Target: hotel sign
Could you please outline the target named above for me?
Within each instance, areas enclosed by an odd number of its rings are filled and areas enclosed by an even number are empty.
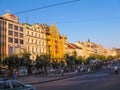
[[[18,17],[13,14],[10,14],[8,13],[2,16],[8,19],[13,21],[18,22]]]
[[[11,14],[10,15],[11,19],[17,19],[15,15]]]
[[[18,17],[13,14],[10,14],[10,18],[13,20],[18,20]]]

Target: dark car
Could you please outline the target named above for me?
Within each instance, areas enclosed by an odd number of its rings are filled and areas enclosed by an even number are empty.
[[[0,90],[36,90],[34,86],[30,85],[27,85],[17,80],[4,79],[0,79]]]

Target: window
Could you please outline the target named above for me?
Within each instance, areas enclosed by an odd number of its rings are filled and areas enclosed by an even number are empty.
[[[44,45],[44,41],[42,41],[42,45]]]
[[[37,37],[37,33],[35,33],[36,38]]]
[[[41,41],[39,41],[39,45],[41,45]]]
[[[35,44],[37,44],[37,40],[36,39]]]
[[[25,86],[23,84],[15,81],[10,82],[12,83],[13,88],[17,88]]]
[[[9,29],[13,29],[13,25],[12,24],[8,24],[8,27]]]
[[[23,27],[20,27],[20,31],[23,32]]]
[[[32,53],[34,53],[34,48],[32,46]]]
[[[33,38],[32,40],[32,44],[34,42]]]
[[[20,38],[23,38],[23,33],[20,33]]]
[[[32,31],[32,35],[33,37],[33,33]]]
[[[44,35],[42,35],[42,38],[44,38]]]
[[[18,32],[14,32],[14,36],[18,37]]]
[[[30,51],[30,49],[31,48],[27,47],[28,51]]]
[[[14,41],[14,43],[18,43],[18,39],[15,38]]]
[[[27,31],[27,35],[29,35],[29,31]]]
[[[30,43],[29,37],[27,42]]]
[[[9,89],[11,88],[9,82],[5,81],[5,82],[0,83],[0,90],[2,89],[2,90],[6,89],[4,90]]]
[[[20,44],[23,44],[23,40],[20,40]]]
[[[16,30],[18,30],[18,26],[15,25],[14,28]]]
[[[8,42],[12,43],[13,42],[13,38],[9,37],[8,40]]]
[[[13,35],[13,31],[8,30],[10,31],[7,32],[9,33],[7,34],[12,36]]]
[[[4,83],[0,83],[0,89],[4,89]]]

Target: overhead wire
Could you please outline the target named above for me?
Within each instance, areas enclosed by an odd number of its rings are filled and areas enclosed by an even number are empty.
[[[16,15],[24,13],[33,11],[43,9],[51,7],[59,6],[60,5],[67,4],[80,1],[81,0],[74,0],[70,1],[59,3],[49,5],[37,8],[35,8],[27,10],[14,13]]]

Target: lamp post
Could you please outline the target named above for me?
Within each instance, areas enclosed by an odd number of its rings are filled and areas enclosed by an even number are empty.
[[[17,48],[17,52],[16,53],[18,54],[19,60],[18,65],[19,63],[19,67],[18,67],[20,71],[20,58],[21,58],[20,54],[21,50],[21,47],[18,43]]]

